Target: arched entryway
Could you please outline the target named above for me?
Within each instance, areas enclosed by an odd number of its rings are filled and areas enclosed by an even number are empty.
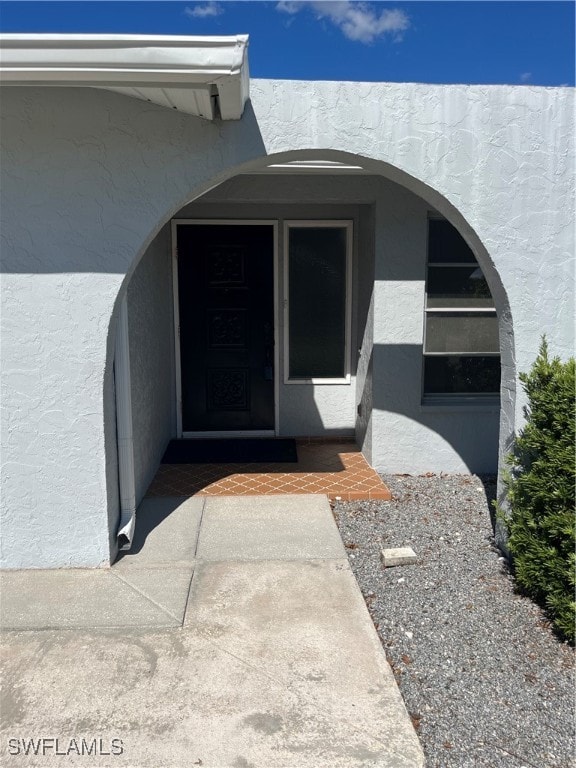
[[[498,451],[505,449],[513,425],[514,383],[512,324],[504,287],[486,248],[461,214],[447,200],[429,186],[381,162],[340,152],[298,151],[262,159],[231,170],[227,178],[171,213],[134,265],[124,287],[128,297],[128,316],[132,315],[132,374],[136,499],[142,496],[169,438],[188,431],[182,421],[182,351],[178,313],[183,299],[177,256],[178,232],[186,233],[191,260],[202,250],[222,255],[231,232],[250,226],[270,232],[274,275],[266,290],[272,312],[273,351],[263,351],[262,377],[273,392],[274,417],[266,427],[275,434],[355,436],[369,460],[382,471],[489,471],[496,468]],[[425,362],[426,303],[430,268],[427,242],[430,237],[431,221],[441,221],[458,236],[469,262],[468,276],[480,269],[493,300],[489,311],[497,315],[501,369],[501,405],[471,396],[427,404],[422,379]],[[293,234],[306,238],[311,230],[321,233],[345,230],[350,252],[344,259],[345,296],[342,305],[346,328],[341,340],[344,363],[340,376],[304,375],[299,380],[291,374],[290,325],[290,239]],[[209,380],[207,363],[199,361],[197,377],[201,384]],[[217,324],[225,321],[226,307],[215,307]],[[223,430],[235,432],[233,409],[232,418]],[[245,314],[243,307],[231,307],[234,316]]]

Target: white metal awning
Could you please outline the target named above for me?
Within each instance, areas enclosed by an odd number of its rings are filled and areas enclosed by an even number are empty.
[[[0,85],[78,87],[92,87],[115,91],[136,98],[209,119],[220,117],[224,120],[240,119],[249,95],[249,77],[247,53],[248,35],[220,37],[109,35],[0,34]]]

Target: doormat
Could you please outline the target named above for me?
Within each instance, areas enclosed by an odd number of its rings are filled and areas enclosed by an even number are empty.
[[[298,462],[295,439],[291,438],[216,438],[214,439],[177,439],[170,442],[162,459],[162,464],[223,463],[271,463]]]

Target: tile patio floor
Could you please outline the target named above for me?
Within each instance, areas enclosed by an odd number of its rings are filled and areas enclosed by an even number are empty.
[[[346,501],[378,499],[390,500],[391,493],[376,472],[370,466],[354,442],[331,442],[297,441],[298,463],[242,464],[169,464],[161,465],[148,491],[146,496],[219,496],[297,494],[325,494],[332,500],[339,498]]]

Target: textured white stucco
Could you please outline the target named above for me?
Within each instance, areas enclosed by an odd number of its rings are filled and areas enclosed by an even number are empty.
[[[175,432],[175,390],[174,343],[170,230],[166,225],[149,248],[137,267],[128,286],[128,315],[130,356],[136,504],[142,499],[155,473],[168,442]]]
[[[188,201],[241,170],[252,170],[266,163],[266,157],[278,152],[277,160],[302,156],[340,159],[357,155],[365,167],[405,186],[448,217],[465,235],[489,280],[500,313],[504,379],[500,446],[504,450],[521,415],[522,398],[517,397],[517,373],[530,367],[543,332],[547,333],[552,353],[566,357],[573,351],[573,90],[514,87],[252,81],[252,100],[240,122],[212,124],[118,95],[94,90],[11,88],[2,93],[2,404],[3,408],[2,563],[7,567],[98,566],[108,562],[113,524],[111,453],[104,383],[109,380],[117,302],[141,256],[160,228]]]

